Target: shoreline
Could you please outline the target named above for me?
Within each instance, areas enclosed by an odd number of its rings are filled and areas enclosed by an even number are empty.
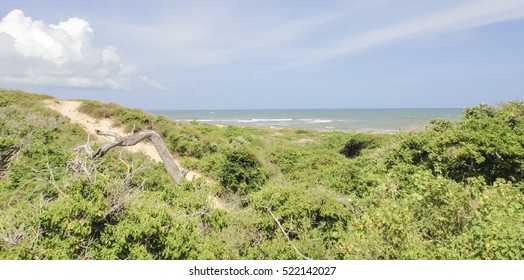
[[[301,130],[317,132],[324,133],[344,133],[361,134],[384,135],[390,135],[397,134],[403,132],[411,132],[418,131],[423,129],[423,127],[414,128],[409,130],[401,130],[403,129],[395,130],[358,130],[346,129],[348,130],[340,129],[320,129],[314,128],[292,127],[282,127],[260,126],[256,126],[229,124],[222,124],[210,123],[195,121],[200,124],[212,126],[222,129],[229,127],[229,126],[234,127],[250,129],[250,128],[261,129],[266,129],[274,131],[297,130]],[[192,121],[181,120],[169,118],[171,120],[177,122],[191,123]]]
[[[429,122],[419,126],[410,125],[408,129],[378,129],[332,128],[311,127],[307,125],[286,126],[279,127],[266,124],[261,124],[266,120],[270,123],[272,119],[257,119],[255,115],[252,119],[256,121],[246,121],[238,120],[234,121],[212,120],[198,120],[180,119],[164,114],[158,114],[158,110],[153,111],[138,109],[146,113],[155,116],[162,116],[172,121],[179,122],[190,123],[195,121],[200,124],[213,126],[222,129],[230,126],[249,129],[251,128],[266,129],[274,131],[295,130],[303,130],[321,133],[342,133],[359,134],[382,135],[392,135],[404,132],[410,132],[421,131]],[[66,110],[70,114],[74,112],[83,100],[63,100],[57,99],[52,102],[48,101],[46,105],[47,107],[58,110],[52,106],[64,105],[68,104],[69,108]],[[105,122],[109,121],[109,123],[103,123],[103,127],[112,127],[112,123],[108,120],[89,120],[86,122],[101,125],[100,121]],[[314,116],[306,119],[286,118],[285,121],[315,121]],[[83,114],[73,118],[80,123],[80,119],[87,120]],[[336,122],[340,120],[328,120],[331,122]],[[323,120],[318,123],[323,123],[328,121]],[[251,112],[248,110],[240,110],[246,112]],[[282,119],[277,119],[277,122],[282,121]],[[65,111],[60,113],[67,115]],[[87,125],[83,120],[83,126]],[[309,109],[313,111],[318,109]],[[317,124],[313,122],[308,124]],[[249,115],[244,117],[250,118]],[[157,160],[156,156],[152,156]],[[90,129],[94,131],[95,128]]]
[[[217,126],[255,127],[275,129],[301,129],[325,132],[346,132],[380,134],[394,134],[400,132],[423,130],[432,120],[438,120],[459,121],[463,109],[393,109],[350,109],[344,110],[340,109],[332,110],[328,109],[290,110],[225,110],[221,111],[187,110],[183,111],[177,110],[150,110],[145,112],[180,122],[195,122]]]

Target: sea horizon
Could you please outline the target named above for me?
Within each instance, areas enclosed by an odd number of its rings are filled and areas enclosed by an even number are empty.
[[[368,109],[362,108],[354,109],[249,109],[173,110],[146,110],[152,114],[165,116],[176,121],[190,122],[195,121],[202,123],[222,125],[247,126],[277,128],[286,128],[345,131],[368,131],[391,132],[402,130],[413,130],[421,128],[432,120],[436,119],[454,121],[458,120],[464,108],[372,108]]]

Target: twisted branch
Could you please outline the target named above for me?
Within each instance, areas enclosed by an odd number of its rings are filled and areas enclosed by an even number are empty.
[[[95,153],[91,149],[89,143],[75,148],[76,152],[84,150],[88,153],[93,160],[103,156],[113,148],[119,146],[123,147],[132,146],[137,144],[144,140],[149,140],[153,144],[165,166],[166,170],[175,183],[180,183],[186,172],[179,168],[172,157],[166,145],[158,133],[152,130],[148,130],[141,132],[131,134],[126,136],[122,136],[113,132],[96,130],[96,135],[107,136],[115,139],[111,142],[106,144],[100,148]]]

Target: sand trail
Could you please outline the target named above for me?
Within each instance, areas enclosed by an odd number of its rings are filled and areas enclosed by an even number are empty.
[[[78,109],[82,103],[81,101],[75,101],[53,100],[48,99],[43,102],[46,107],[56,111],[62,115],[69,118],[74,123],[80,126],[91,135],[92,139],[101,143],[107,142],[107,140],[101,139],[106,137],[96,135],[96,130],[105,131],[111,131],[123,135],[127,135],[122,128],[114,126],[111,120],[106,118],[102,119],[97,119],[78,111]],[[131,152],[139,152],[144,154],[156,162],[161,162],[161,159],[155,147],[149,141],[143,141],[133,146],[123,147],[123,148]],[[202,175],[194,171],[188,171],[185,177],[187,181],[203,177]],[[180,163],[175,159],[176,164],[182,169]]]

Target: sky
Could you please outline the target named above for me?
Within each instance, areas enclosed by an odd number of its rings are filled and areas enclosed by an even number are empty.
[[[328,1],[306,0],[191,0],[142,1],[134,0],[70,0],[8,0],[0,2],[0,87],[48,94],[64,99],[91,99],[144,109],[285,109],[318,108],[453,108],[471,107],[483,102],[490,104],[514,100],[524,101],[524,0],[441,0],[427,1],[405,0],[332,0]]]

